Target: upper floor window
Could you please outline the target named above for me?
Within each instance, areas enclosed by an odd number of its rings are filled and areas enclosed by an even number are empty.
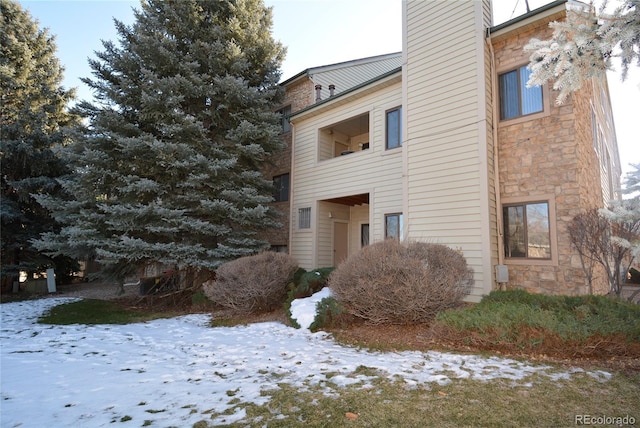
[[[274,201],[277,202],[288,201],[289,197],[289,173],[273,177],[273,193]]]
[[[291,115],[291,106],[287,106],[277,111],[278,114],[280,114],[280,118],[281,130],[282,133],[287,133],[291,131],[290,117]]]
[[[390,238],[400,240],[402,240],[403,220],[403,215],[400,213],[393,214],[389,214],[385,215],[385,238]]]
[[[532,203],[526,203],[503,206],[504,240],[505,256],[509,258],[551,259],[551,246],[549,212],[549,206],[548,202],[534,202]]]
[[[403,146],[402,145],[401,118],[401,107],[396,108],[386,112],[386,149],[391,149]]]
[[[543,111],[543,105],[542,86],[527,87],[527,82],[532,72],[525,65],[519,68],[499,75],[500,111],[500,119],[505,120]]]

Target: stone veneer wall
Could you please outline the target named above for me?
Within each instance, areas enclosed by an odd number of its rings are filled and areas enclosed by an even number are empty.
[[[570,243],[567,227],[572,218],[583,210],[602,206],[602,195],[597,157],[593,148],[590,101],[592,97],[592,86],[587,82],[584,88],[571,96],[561,105],[556,104],[557,93],[549,87],[546,102],[549,114],[529,120],[513,120],[498,124],[498,141],[500,194],[504,204],[505,198],[533,198],[542,195],[552,195],[555,202],[555,224],[557,240],[557,264],[537,264],[526,261],[504,260],[509,267],[509,279],[508,288],[522,288],[528,291],[555,294],[585,294],[588,290],[578,254]],[[540,27],[526,30],[494,43],[497,73],[527,64],[529,55],[523,51],[523,46],[533,37],[544,39],[551,37],[551,31],[545,23]],[[602,272],[598,272],[594,281],[594,292],[601,293],[609,290]]]

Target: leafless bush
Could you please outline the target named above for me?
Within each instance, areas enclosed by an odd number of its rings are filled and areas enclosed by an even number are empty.
[[[350,257],[335,270],[329,278],[329,285],[338,301],[344,306],[347,312],[376,324],[386,323],[403,324],[428,321],[441,311],[457,305],[470,290],[473,283],[473,271],[468,267],[465,259],[460,252],[439,244],[415,242],[404,244],[394,240],[386,240],[363,248],[360,252]]]
[[[203,284],[205,295],[215,303],[228,308],[239,314],[257,313],[272,310],[281,305],[286,298],[287,286],[291,281],[298,266],[296,260],[287,254],[271,252],[264,252],[253,256],[244,257],[224,264],[218,268],[215,280],[209,281]]]
[[[640,239],[640,220],[637,207],[634,206],[632,201],[624,201],[619,209],[607,210],[593,208],[575,216],[568,226],[570,238],[579,255],[589,288],[589,292],[592,293],[593,269],[595,264],[599,264],[604,268],[609,284],[610,289],[617,297],[621,296],[623,278],[621,274],[627,272],[636,257],[636,253]]]
[[[590,294],[593,294],[593,284],[594,268],[597,261],[593,254],[597,252],[597,247],[607,242],[610,231],[610,226],[607,220],[599,214],[598,209],[592,209],[577,215],[571,221],[568,226],[568,230],[571,242],[575,247],[579,255],[582,267]],[[606,246],[601,247],[606,249]]]

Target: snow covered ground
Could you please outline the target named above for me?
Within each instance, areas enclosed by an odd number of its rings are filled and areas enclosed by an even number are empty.
[[[56,326],[36,324],[37,318],[49,308],[74,299],[51,298],[0,305],[1,316],[0,333],[0,426],[5,427],[105,427],[130,418],[131,426],[141,426],[144,421],[152,421],[152,426],[190,426],[201,419],[219,425],[243,419],[246,415],[236,402],[264,404],[270,399],[260,391],[278,388],[278,383],[287,383],[301,389],[316,385],[323,386],[328,379],[340,385],[358,384],[365,388],[372,378],[353,372],[360,366],[376,368],[386,377],[405,380],[407,387],[428,387],[449,383],[453,377],[483,380],[506,379],[519,384],[528,384],[533,373],[556,379],[569,377],[580,369],[564,371],[507,359],[434,352],[369,352],[337,344],[327,334],[295,329],[273,322],[234,327],[209,327],[209,315],[193,315],[128,325],[84,325]],[[234,408],[234,413],[211,421],[205,411],[222,412]],[[606,379],[610,374],[593,371],[592,376]],[[315,305],[303,303],[299,305],[310,309]],[[327,387],[326,393],[335,393]]]

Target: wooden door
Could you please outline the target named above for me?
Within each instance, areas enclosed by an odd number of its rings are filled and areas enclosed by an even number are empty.
[[[334,266],[337,266],[348,257],[348,223],[340,222],[334,222],[333,238],[334,254],[334,258],[333,260]]]

